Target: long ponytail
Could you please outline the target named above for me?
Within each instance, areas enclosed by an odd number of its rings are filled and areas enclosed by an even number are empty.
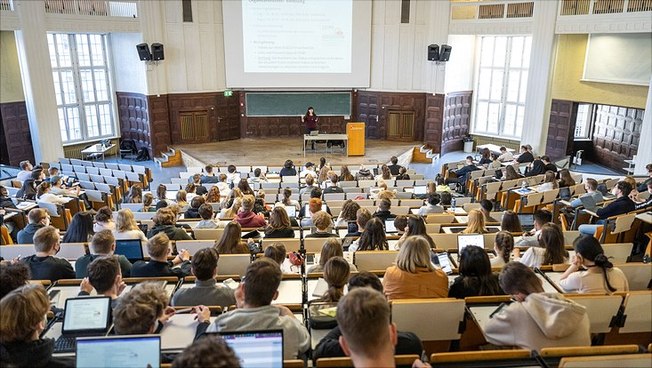
[[[618,290],[612,286],[609,281],[608,274],[609,269],[613,268],[613,265],[604,254],[605,253],[601,253],[596,255],[594,261],[597,267],[601,268],[603,272],[605,282],[607,287],[610,292],[614,292]]]
[[[613,264],[609,261],[608,257],[604,254],[604,250],[598,240],[592,236],[581,236],[574,241],[574,247],[576,252],[586,259],[595,263],[595,267],[599,267],[602,269],[605,282],[607,289],[611,292],[617,291],[617,289],[613,287],[609,281],[608,274],[609,269],[613,268]]]

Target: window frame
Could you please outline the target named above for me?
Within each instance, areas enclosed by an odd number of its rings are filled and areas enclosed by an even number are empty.
[[[595,104],[589,103],[577,103],[577,112],[575,115],[575,128],[573,132],[573,141],[591,141],[595,124],[595,116],[596,108]],[[580,136],[577,135],[578,120],[579,114],[579,110],[582,105],[588,106],[588,110],[586,114],[585,129],[585,134]]]
[[[527,34],[519,35],[479,35],[476,42],[476,54],[474,80],[473,109],[471,128],[472,134],[509,139],[520,140],[524,126],[524,121],[518,122],[519,116],[523,117],[526,103],[525,96],[528,80],[523,81],[524,73],[529,80],[529,61],[531,56],[532,42],[532,36]],[[515,38],[522,38],[520,61],[521,66],[512,66],[513,43]],[[518,73],[516,101],[508,100],[510,73]],[[496,64],[495,58],[496,42],[499,38],[505,38],[504,58],[501,62],[502,66]],[[490,57],[492,61],[490,65],[483,65],[483,48],[485,38],[493,38]],[[497,71],[502,73],[500,96],[496,98],[491,94],[494,87],[494,75]],[[483,129],[478,129],[478,113],[482,104],[486,105],[487,119]],[[492,105],[498,105],[496,130],[489,130],[490,121],[489,116]],[[506,118],[507,108],[514,106],[514,120],[511,132],[506,131]],[[481,82],[485,76],[483,72],[488,73],[487,97],[481,98],[480,87]],[[529,43],[529,51],[525,45]],[[530,55],[525,56],[528,51]]]
[[[48,32],[48,51],[50,58],[55,92],[61,95],[61,101],[56,101],[57,109],[57,116],[62,143],[65,146],[117,137],[119,130],[115,104],[115,85],[112,64],[112,58],[109,33],[74,33]],[[75,102],[67,101],[62,77],[66,73],[72,73],[72,90],[75,96]],[[59,38],[67,38],[69,51],[70,65],[61,66],[62,53],[60,49]],[[77,110],[79,126],[79,137],[75,133],[75,138],[71,139],[71,132],[74,132],[69,114],[70,109]],[[106,99],[98,99],[98,81],[95,73],[99,71],[103,72],[106,95]],[[101,40],[100,45],[101,56],[98,57],[90,36],[99,36]],[[84,89],[85,81],[81,79],[84,72],[90,72],[92,89]],[[86,54],[88,58],[88,65],[80,66],[80,51],[82,47],[86,47]],[[108,122],[103,124],[101,112],[102,106],[106,106]],[[86,108],[92,108],[94,119],[86,119]],[[92,95],[92,99],[85,101],[84,96],[85,90],[87,94]],[[99,58],[103,60],[104,65],[96,65],[95,60]],[[98,136],[89,136],[90,132],[94,129],[98,132]],[[78,41],[78,37],[83,38],[83,43]],[[52,37],[52,47],[50,47],[50,37]],[[89,125],[95,124],[94,128]],[[63,129],[65,125],[65,136]],[[57,78],[53,77],[57,73]]]

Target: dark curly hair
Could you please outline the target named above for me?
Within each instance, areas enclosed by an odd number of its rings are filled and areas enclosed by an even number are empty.
[[[14,263],[7,261],[2,261],[0,264],[0,299],[2,298],[10,292],[26,284],[30,280],[31,276],[30,270],[28,266],[22,262]]]

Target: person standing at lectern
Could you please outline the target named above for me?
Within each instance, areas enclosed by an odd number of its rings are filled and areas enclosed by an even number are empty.
[[[305,125],[305,134],[310,134],[311,131],[318,130],[317,124],[319,119],[315,112],[313,107],[311,105],[307,110],[306,114],[302,117],[302,121]],[[311,141],[312,145],[311,146],[314,151],[314,145],[314,141]]]

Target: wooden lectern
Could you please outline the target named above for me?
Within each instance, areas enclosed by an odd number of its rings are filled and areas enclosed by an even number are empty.
[[[346,130],[348,139],[347,150],[347,156],[365,156],[365,122],[348,122]]]

